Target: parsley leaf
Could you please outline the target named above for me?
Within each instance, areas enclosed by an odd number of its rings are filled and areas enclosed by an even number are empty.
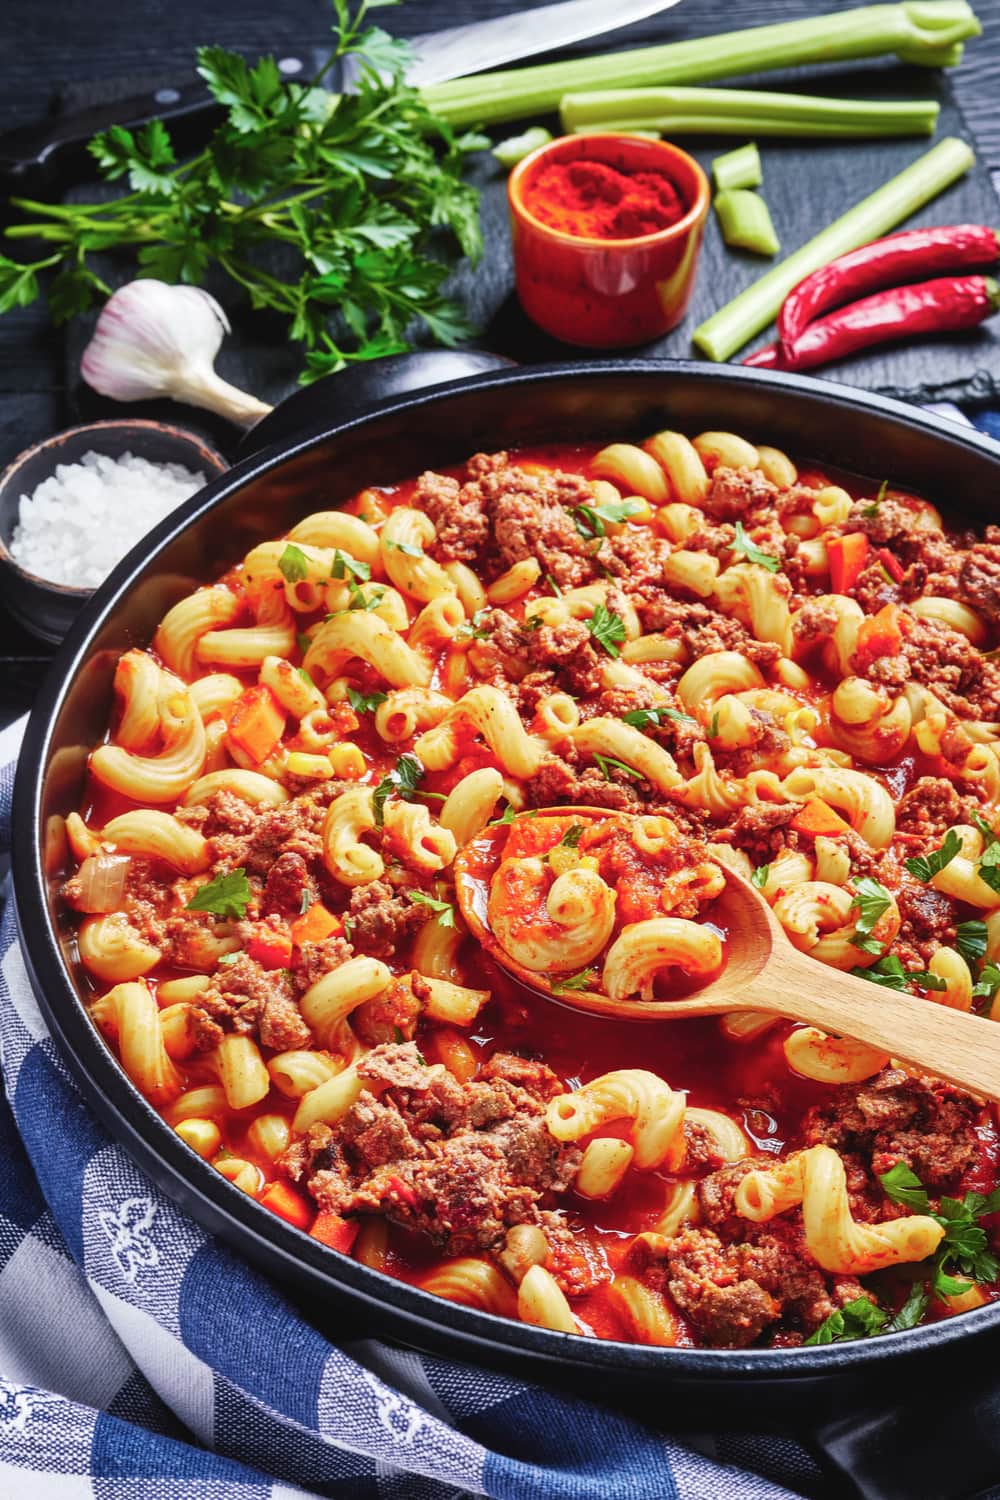
[[[710,722],[707,729],[708,738],[717,738],[719,730],[720,710],[715,710],[712,715]]]
[[[859,1297],[832,1313],[805,1341],[805,1346],[816,1346],[853,1340],[878,1334],[884,1330],[889,1314],[865,1297]]]
[[[929,1296],[925,1285],[916,1282],[911,1289],[905,1301],[898,1311],[882,1329],[883,1334],[911,1329],[919,1324],[928,1306]]]
[[[352,580],[348,578],[349,596],[348,611],[363,610],[369,612],[376,610],[383,601],[385,594],[385,587],[374,587],[369,594],[365,593],[361,586]]]
[[[740,521],[737,521],[735,527],[735,538],[729,550],[742,555],[750,562],[760,565],[770,572],[777,572],[781,566],[780,560],[756,547],[747,535]]]
[[[928,854],[906,859],[905,865],[910,874],[916,879],[926,884],[938,873],[946,867],[961,851],[961,841],[954,829],[949,829],[942,844]]]
[[[972,994],[975,999],[984,998],[992,999],[1000,986],[1000,967],[992,963],[986,963],[981,971],[978,979],[973,988]]]
[[[378,691],[368,695],[363,694],[348,686],[347,692],[348,700],[351,707],[355,712],[362,713],[374,712],[379,706],[387,701],[387,694]]]
[[[388,548],[399,551],[407,556],[415,558],[421,558],[425,556],[423,548],[415,544],[387,539],[386,544]]]
[[[217,961],[218,965],[229,967],[234,964],[241,958],[245,956],[244,950],[240,949],[223,954]]]
[[[563,847],[574,849],[578,847],[581,837],[584,831],[584,824],[576,823],[570,826],[563,834],[556,847]]]
[[[555,597],[559,598],[563,597],[563,591],[555,580],[550,574],[545,574],[545,580],[549,585]]]
[[[576,529],[583,538],[587,540],[604,537],[606,533],[606,523],[618,524],[632,516],[643,512],[646,508],[646,503],[637,498],[628,498],[618,501],[613,501],[593,506],[582,504],[574,507],[572,512]]]
[[[231,921],[244,918],[252,894],[244,867],[232,871],[219,875],[199,888],[187,905],[188,910],[206,912]]]
[[[300,905],[299,914],[302,915],[306,914],[315,900],[308,888],[304,888],[302,894]]]
[[[658,707],[651,709],[639,709],[626,712],[622,717],[622,722],[637,728],[642,729],[662,723],[664,719],[696,725],[698,721],[692,716],[669,707]]]
[[[331,570],[331,579],[347,579],[349,576],[360,582],[370,581],[371,575],[371,566],[367,563],[356,560],[338,549],[335,551]]]
[[[897,955],[891,954],[884,957],[876,964],[867,968],[857,967],[850,969],[853,975],[902,993],[906,991],[909,984],[913,983],[926,990],[943,991],[947,988],[946,981],[932,972],[918,970],[906,971]],[[879,951],[880,945],[866,939],[855,945],[867,952]]]
[[[500,817],[493,820],[488,826],[492,827],[513,824],[517,815],[512,805],[508,804],[505,808],[503,813]]]
[[[618,614],[610,610],[602,603],[598,603],[593,614],[586,622],[587,629],[597,643],[603,647],[611,657],[617,658],[620,654],[619,646],[626,638],[626,629],[624,621]]]
[[[441,928],[455,929],[455,909],[454,905],[446,901],[438,899],[419,891],[407,890],[405,894],[411,902],[426,906],[437,915],[437,919]]]
[[[970,820],[983,836],[984,840],[984,847],[987,848],[998,842],[998,837],[989,823],[980,813],[973,813]]]
[[[419,782],[425,774],[424,767],[416,756],[406,753],[399,757],[393,770],[383,777],[375,789],[373,796],[373,810],[377,827],[383,826],[385,803],[390,795],[397,795],[407,801],[416,792]]]
[[[278,560],[278,566],[287,582],[292,583],[304,580],[308,573],[308,560],[300,548],[293,543],[288,543]]]
[[[882,885],[871,877],[861,877],[854,882],[854,895],[851,905],[851,909],[857,908],[859,913],[851,943],[869,952],[881,950],[865,944],[865,940],[870,939],[873,929],[892,903],[890,895]]]
[[[770,872],[770,863],[755,868],[751,875],[751,883],[754,888],[761,890],[766,886]]]
[[[925,1213],[929,1212],[929,1202],[928,1195],[919,1178],[906,1163],[899,1161],[887,1172],[880,1175],[879,1180],[887,1196],[894,1202],[900,1203],[916,1212]]]
[[[560,980],[552,981],[551,988],[554,994],[563,991],[578,991],[586,989],[594,980],[595,971],[591,966],[576,974]]]
[[[611,771],[616,770],[634,779],[641,780],[645,779],[641,773],[622,761],[613,757],[606,757],[594,752],[593,759],[606,781],[613,781]]]
[[[889,484],[889,480],[883,480],[874,500],[862,509],[861,515],[866,518],[873,518],[878,514],[881,504],[885,497],[888,489]]]
[[[978,873],[981,879],[996,892],[1000,892],[1000,842],[994,842],[985,848],[980,858]]]
[[[956,931],[956,948],[967,963],[971,964],[985,957],[987,945],[987,930],[985,922],[979,919],[971,919],[958,925]]]
[[[300,632],[296,637],[299,650],[305,655],[309,650],[312,644],[312,639],[308,634]]]

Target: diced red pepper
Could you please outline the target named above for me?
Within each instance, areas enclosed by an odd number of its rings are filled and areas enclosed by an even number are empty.
[[[343,921],[318,902],[314,902],[305,912],[293,921],[291,928],[291,936],[294,944],[300,946],[306,943],[318,943],[333,935],[339,935],[343,930]]]
[[[829,539],[826,545],[830,569],[831,588],[834,593],[848,593],[866,566],[870,547],[869,540],[865,533],[857,532]]]
[[[278,929],[267,924],[260,924],[247,944],[247,955],[266,969],[281,969],[289,966],[291,960],[293,944],[291,934],[287,931]]]

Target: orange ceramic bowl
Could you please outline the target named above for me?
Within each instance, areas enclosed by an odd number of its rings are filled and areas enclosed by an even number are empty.
[[[687,153],[670,143],[621,134],[566,136],[542,146],[517,165],[509,177],[508,194],[518,295],[527,315],[545,331],[568,344],[603,348],[635,346],[661,336],[679,323],[690,301],[710,198],[709,184],[699,164]],[[659,171],[669,178],[686,209],[681,219],[666,228],[633,239],[583,238],[557,230],[535,217],[526,204],[536,174],[554,162],[597,161],[624,172]]]

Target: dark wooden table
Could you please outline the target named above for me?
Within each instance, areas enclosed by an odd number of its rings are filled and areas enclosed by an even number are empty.
[[[0,107],[0,130],[40,120],[59,107],[77,107],[110,96],[95,90],[111,80],[117,96],[190,76],[195,46],[215,42],[255,57],[270,50],[279,58],[321,46],[329,35],[330,7],[324,0],[214,0],[207,5],[196,0],[131,0],[127,7],[115,0],[6,0],[0,11],[0,53],[4,60]],[[67,376],[64,335],[50,328],[42,303],[0,319],[0,467],[29,444],[78,418]],[[1000,169],[1000,114],[995,104],[1000,74],[1000,0],[974,0],[987,35],[969,50],[957,74],[958,95],[987,162]],[[28,705],[50,652],[12,623],[0,604],[0,724]],[[409,35],[511,10],[513,0],[411,0],[397,9],[377,11],[375,19],[397,33]],[[762,10],[756,0],[728,0],[723,25],[738,27],[795,16],[821,8],[798,0],[773,0]],[[616,33],[618,45],[637,45],[670,38],[679,10]],[[700,0],[683,0],[686,21]],[[827,0],[823,8],[842,8],[850,0]],[[526,9],[540,0],[519,0]]]

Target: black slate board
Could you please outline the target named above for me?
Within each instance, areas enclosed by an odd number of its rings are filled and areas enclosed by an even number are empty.
[[[866,64],[803,70],[739,80],[741,86],[779,87],[854,97],[937,98],[942,108],[935,137],[870,141],[759,141],[765,176],[763,187],[785,255],[804,243],[848,207],[868,195],[946,135],[958,135],[978,145],[958,101],[952,73],[899,66],[893,59]],[[1000,333],[986,328],[888,348],[819,370],[820,375],[919,402],[948,399],[973,404],[1000,402]],[[479,266],[460,270],[455,285],[480,333],[476,343],[526,363],[565,358],[572,350],[536,330],[522,314],[515,295],[506,202],[506,174],[486,152],[472,162],[471,174],[481,189],[486,254]],[[713,213],[708,224],[694,299],[682,326],[637,353],[700,358],[690,341],[692,329],[759,276],[773,262],[725,247]],[[225,374],[272,402],[292,388],[296,354],[285,342],[278,325],[232,307],[232,290],[227,285],[222,292],[235,320],[237,339],[231,340],[219,364]],[[603,46],[670,40],[807,13],[817,8],[785,2],[762,11],[743,0],[699,0],[605,40]],[[914,224],[966,222],[1000,223],[1000,204],[990,176],[988,156],[981,151],[970,174],[912,218]],[[78,360],[90,331],[86,320],[77,320],[67,333],[66,382],[80,400],[75,416],[92,415],[97,409],[91,396],[78,388]],[[713,157],[739,142],[716,137],[680,140],[708,168]],[[734,357],[735,361],[767,340],[765,335]],[[977,50],[992,45],[988,34],[971,45]],[[414,30],[416,6],[403,14]],[[989,111],[979,110],[979,119],[989,131]],[[89,103],[95,98],[92,84],[85,92]]]

